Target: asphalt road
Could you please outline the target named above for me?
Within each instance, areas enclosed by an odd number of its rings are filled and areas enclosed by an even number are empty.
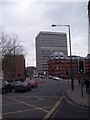
[[[37,119],[37,118],[41,119],[46,118],[66,118],[64,117],[68,118],[75,117],[85,118],[87,117],[87,113],[86,109],[80,108],[79,108],[76,106],[74,106],[66,101],[64,96],[63,95],[63,91],[64,93],[65,89],[70,88],[70,82],[66,80],[57,81],[50,79],[46,78],[45,80],[42,80],[39,78],[35,80],[39,81],[38,82],[38,88],[36,88],[29,92],[23,93],[15,93],[13,92],[5,94],[2,97],[2,108],[3,118],[12,118],[12,119],[13,120],[13,118],[31,118]],[[81,112],[78,112],[79,111]]]

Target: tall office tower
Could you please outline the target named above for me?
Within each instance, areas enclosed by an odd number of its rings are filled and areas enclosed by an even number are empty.
[[[90,0],[88,3],[88,54],[90,54]]]
[[[46,74],[48,70],[48,66],[47,62],[49,59],[51,53],[56,51],[59,52],[63,52],[66,56],[67,54],[67,38],[66,33],[52,32],[41,31],[36,37],[36,69],[38,73],[42,73],[46,72]]]

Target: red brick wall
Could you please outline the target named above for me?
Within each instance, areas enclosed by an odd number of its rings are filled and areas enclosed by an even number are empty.
[[[7,55],[6,57],[5,55],[2,61],[3,76],[3,77],[6,81],[7,79],[12,80],[14,77],[14,70],[15,72],[15,78],[17,81],[18,77],[18,74],[20,74],[20,77],[23,78],[24,76],[25,62],[23,55],[14,55],[16,56],[11,55]],[[15,68],[14,66],[15,64]]]
[[[58,59],[60,60],[55,59],[53,60],[49,60],[48,63],[48,74],[51,75],[61,77],[68,78],[69,80],[70,76],[70,75],[68,71],[70,71],[71,67],[70,69],[70,60],[64,59]],[[78,61],[76,60],[72,60],[72,68],[74,72],[73,75],[75,80],[76,79],[81,78],[81,73],[78,73]],[[85,59],[85,72],[83,73],[83,77],[87,79],[90,79],[90,74],[89,76],[90,72],[90,59],[86,60],[88,59]]]

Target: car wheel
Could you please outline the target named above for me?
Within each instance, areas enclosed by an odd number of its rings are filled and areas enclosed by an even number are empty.
[[[32,85],[32,88],[34,88],[34,85]]]
[[[31,89],[30,87],[29,91],[33,90]]]
[[[12,90],[14,89],[10,89],[10,92],[14,91]]]
[[[26,92],[29,90],[27,89],[25,90],[23,91]]]
[[[14,89],[14,92],[16,92],[18,91]]]
[[[4,94],[7,92],[4,90],[1,92]]]
[[[15,89],[13,89],[12,92],[15,92]]]

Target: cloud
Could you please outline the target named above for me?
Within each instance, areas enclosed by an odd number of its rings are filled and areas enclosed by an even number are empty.
[[[4,31],[11,34],[15,34],[19,37],[18,38],[24,47],[25,51],[25,52],[29,53],[30,52],[33,54],[27,54],[28,62],[29,65],[36,65],[35,58],[35,38],[38,33],[42,30],[49,31],[65,32],[68,33],[68,29],[65,27],[59,27],[53,28],[52,29],[51,24],[70,24],[71,26],[71,31],[72,49],[72,53],[78,55],[86,56],[87,55],[87,51],[88,31],[88,21],[87,6],[87,2],[64,2],[49,2],[45,1],[41,2],[37,2],[34,0],[33,2],[17,1],[12,2],[4,0],[2,5],[0,5],[0,9],[2,10],[2,16],[1,14],[2,20],[2,24],[1,22],[0,26],[3,26],[3,31]],[[69,51],[69,47],[68,45],[68,49]]]

